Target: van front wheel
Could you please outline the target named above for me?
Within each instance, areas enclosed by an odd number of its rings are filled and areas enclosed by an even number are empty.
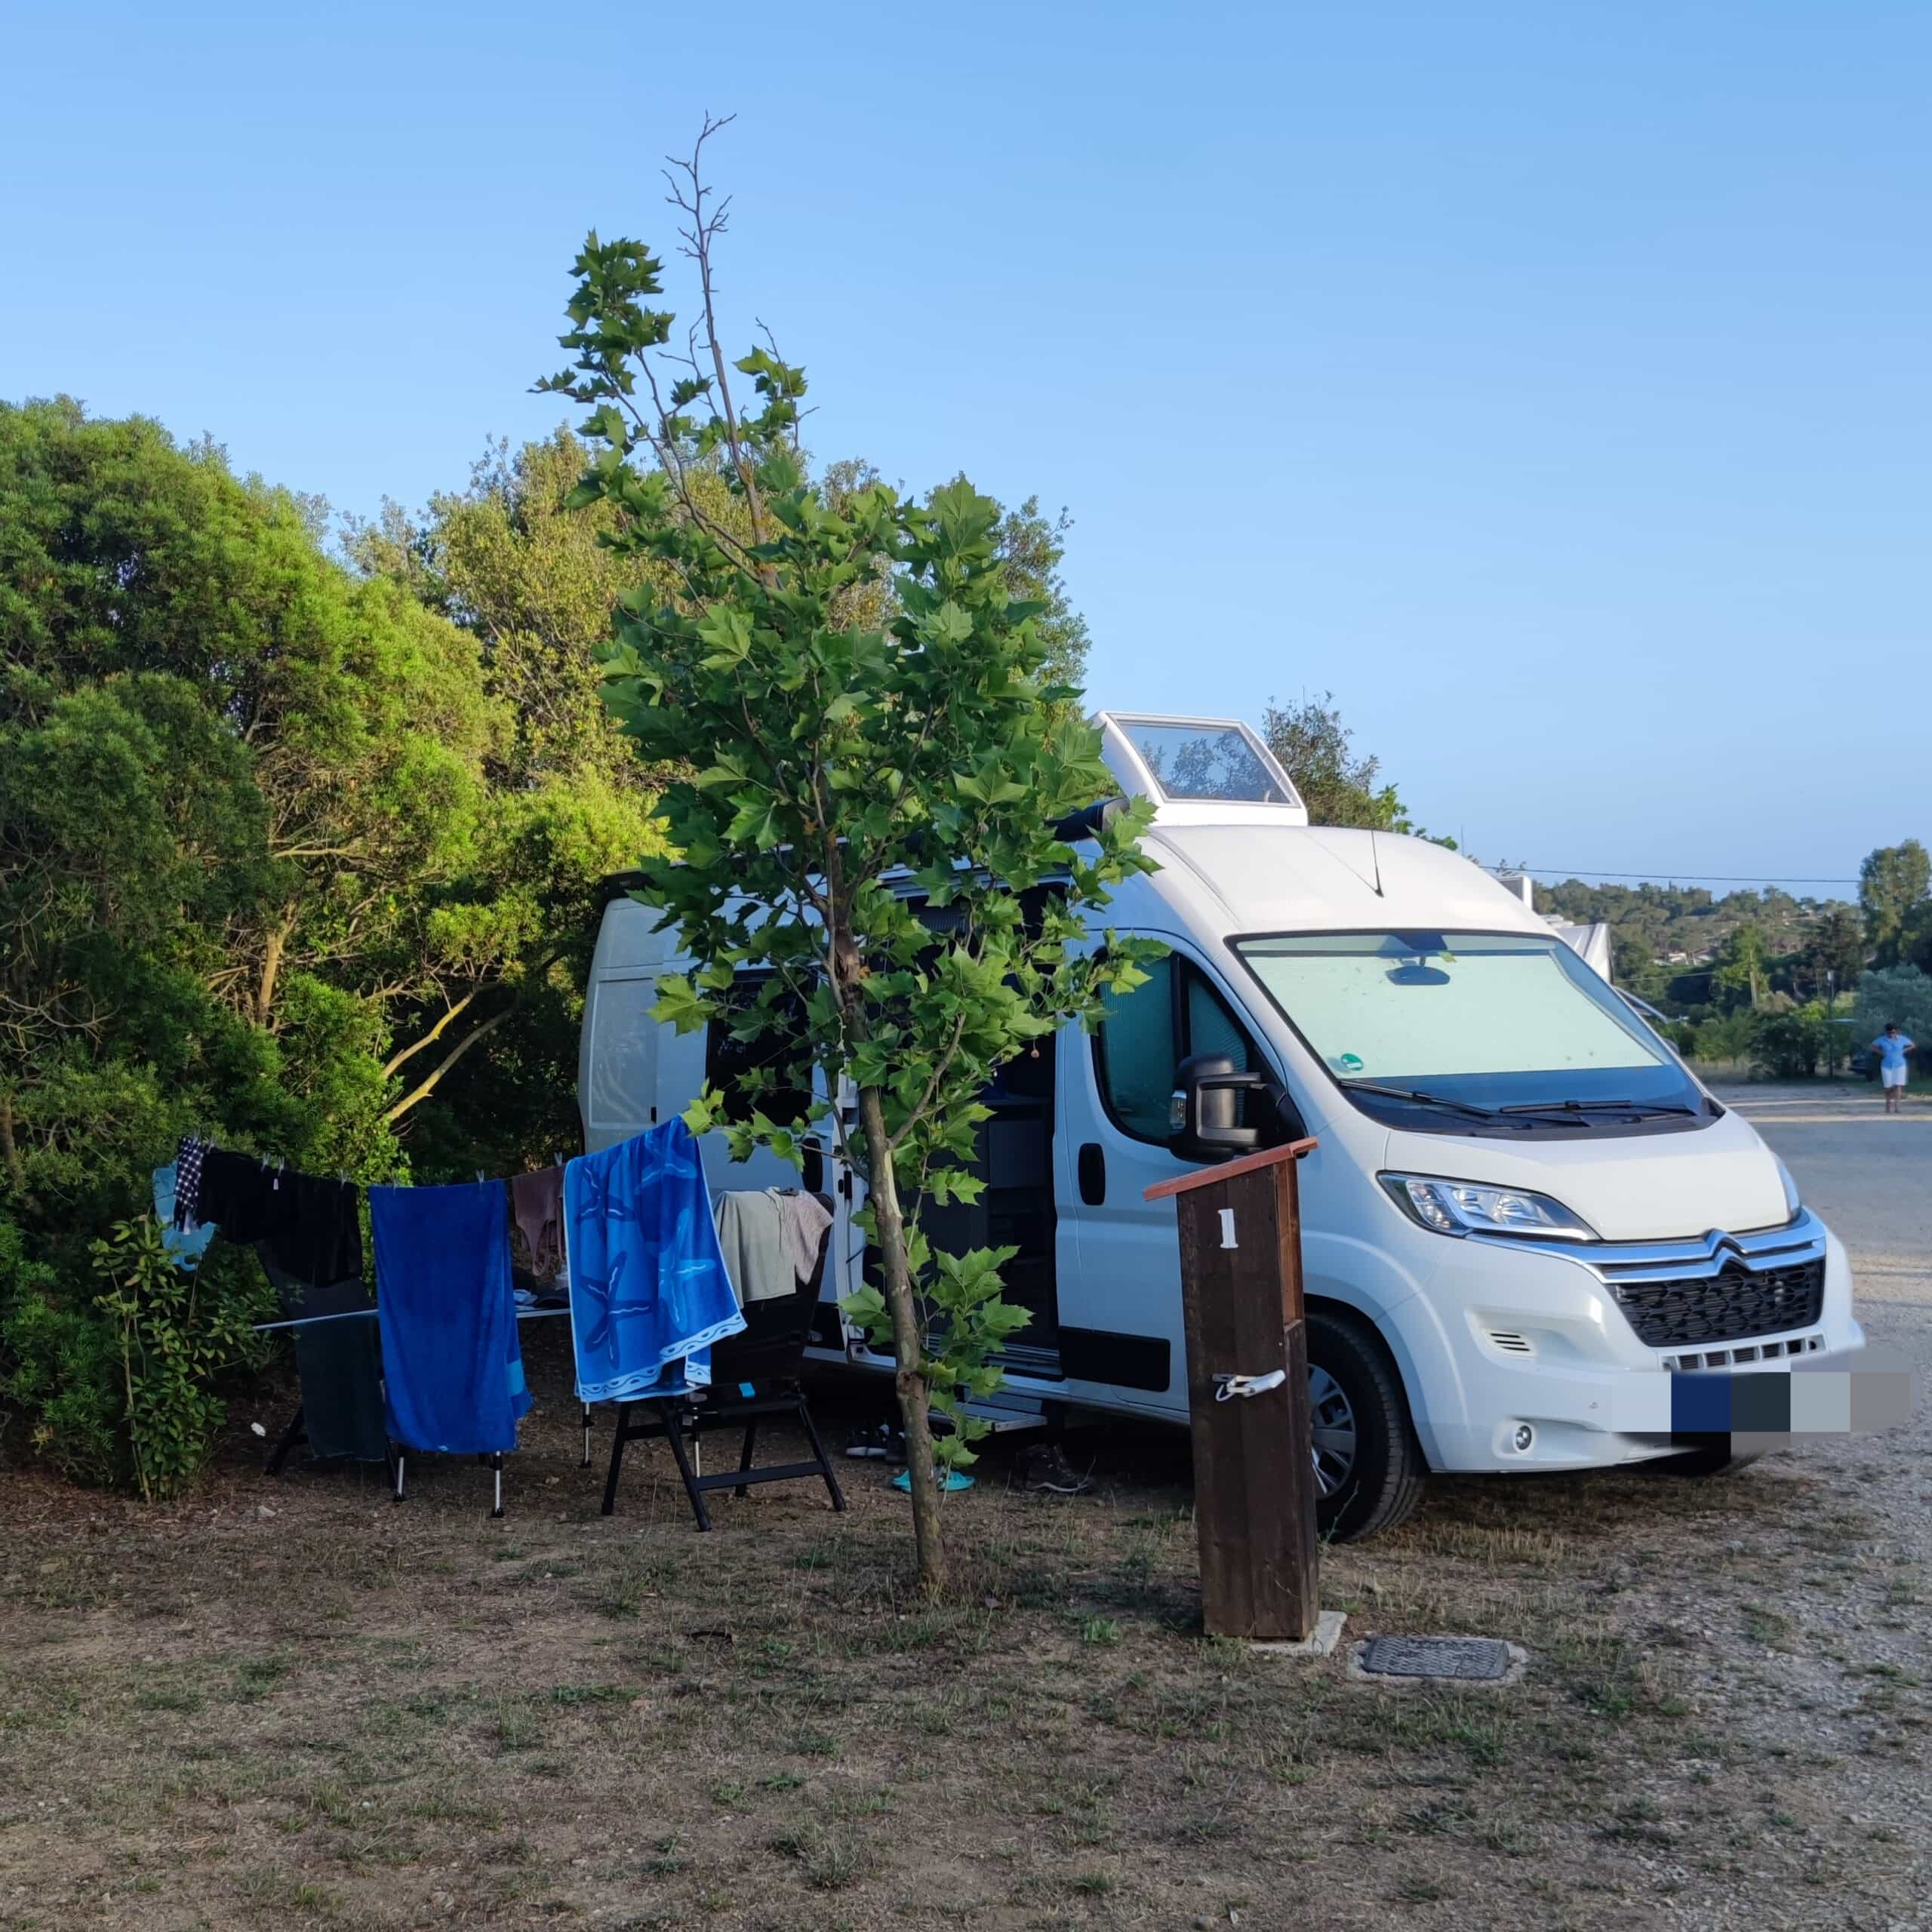
[[[1348,1543],[1371,1536],[1405,1521],[1421,1500],[1426,1471],[1410,1423],[1398,1375],[1377,1336],[1358,1317],[1323,1309],[1309,1312],[1306,1324],[1318,1531],[1326,1540]]]

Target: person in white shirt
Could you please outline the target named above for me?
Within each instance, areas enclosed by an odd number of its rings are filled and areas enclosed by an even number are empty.
[[[1916,1042],[1904,1034],[1896,1021],[1890,1021],[1871,1045],[1880,1059],[1880,1075],[1886,1113],[1900,1113],[1907,1076],[1907,1056],[1913,1049]]]

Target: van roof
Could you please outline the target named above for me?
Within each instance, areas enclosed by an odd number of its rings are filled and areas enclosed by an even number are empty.
[[[1401,834],[1275,823],[1154,825],[1143,835],[1142,847],[1162,869],[1116,889],[1109,922],[1158,928],[1146,909],[1149,898],[1167,909],[1178,931],[1223,934],[1346,930],[1463,930],[1518,931],[1553,937],[1549,927],[1506,888],[1463,856],[1428,841]],[[596,973],[659,970],[679,951],[675,929],[660,927],[660,915],[620,895],[607,903],[598,946]],[[624,881],[611,881],[620,895]]]
[[[1241,824],[1175,826],[1156,824],[1143,835],[1143,848],[1164,868],[1148,882],[1159,897],[1204,926],[1228,934],[1408,928],[1518,931],[1548,936],[1549,929],[1512,894],[1463,856],[1427,841],[1403,835],[1336,828]]]

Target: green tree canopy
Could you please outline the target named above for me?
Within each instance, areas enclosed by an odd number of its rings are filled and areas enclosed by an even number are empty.
[[[1847,992],[1854,987],[1867,958],[1866,934],[1858,914],[1847,906],[1834,904],[1819,915],[1804,944],[1801,956],[1807,990],[1815,994],[1824,991],[1829,976],[1837,992]]]
[[[1360,828],[1426,836],[1413,822],[1393,783],[1377,783],[1380,768],[1376,755],[1355,752],[1352,731],[1343,722],[1331,692],[1283,706],[1270,700],[1264,712],[1262,735],[1289,774],[1308,808],[1311,824]]]
[[[1892,1020],[1923,1047],[1932,1048],[1932,977],[1915,967],[1907,965],[1868,971],[1860,977],[1854,1011],[1857,1037],[1861,1043],[1873,1038]]]
[[[918,1229],[918,1195],[970,1198],[983,1185],[967,1172],[992,1071],[1070,1017],[1097,1014],[1103,989],[1137,983],[1136,947],[1086,948],[1080,909],[1143,862],[1133,845],[1145,808],[1124,814],[1084,853],[1056,841],[1051,824],[1111,789],[1095,734],[1068,715],[1077,690],[1048,681],[1039,605],[1014,598],[998,505],[956,480],[919,505],[863,475],[814,485],[797,448],[803,374],[764,348],[728,363],[712,306],[711,250],[719,226],[694,158],[676,184],[703,300],[690,359],[666,352],[674,318],[656,306],[662,266],[639,242],[589,238],[576,263],[568,368],[543,384],[592,408],[585,431],[599,446],[579,494],[616,512],[620,546],[675,568],[675,594],[626,593],[603,663],[611,706],[651,760],[701,752],[707,762],[666,793],[665,811],[679,862],[647,856],[640,897],[669,913],[700,970],[660,983],[657,1016],[688,1029],[728,1008],[741,1038],[772,1039],[782,1064],[743,1084],[759,1110],[727,1131],[739,1156],[760,1143],[791,1158],[808,1130],[831,1137],[866,1177],[883,1278],[848,1303],[896,1357],[922,1588],[935,1592],[945,1577],[928,1411],[949,1409],[958,1427],[943,1453],[964,1459],[974,1426],[959,1398],[998,1386],[992,1351],[1026,1317],[1000,1299],[998,1270],[1011,1251],[934,1256]],[[735,494],[742,521],[712,515],[691,487],[712,462]],[[707,1092],[686,1116],[699,1131],[720,1123],[720,1098]],[[848,1080],[857,1094],[857,1125],[825,1098]],[[821,1097],[795,1114],[780,1095],[811,1091],[817,1069]],[[753,414],[733,399],[734,371],[758,397]],[[733,1002],[734,983],[748,974],[758,991]]]
[[[592,941],[597,883],[652,841],[648,795],[621,783],[614,737],[604,764],[521,757],[517,709],[494,683],[480,640],[389,577],[359,577],[324,554],[318,505],[232,474],[218,448],[180,446],[149,420],[96,421],[66,400],[0,407],[0,1214],[18,1238],[0,1243],[0,1385],[28,1409],[47,1451],[94,1474],[113,1472],[88,1243],[143,1208],[147,1172],[190,1127],[316,1168],[375,1177],[412,1162],[426,1175],[547,1150],[574,1124],[574,1000]],[[460,1112],[442,1100],[445,1075],[511,1066],[491,1109]],[[221,1280],[248,1291],[233,1255],[209,1263],[202,1313],[221,1317]]]
[[[513,451],[500,441],[475,466],[468,490],[438,494],[414,517],[390,503],[374,525],[349,521],[344,548],[363,572],[392,581],[475,639],[491,691],[506,707],[508,731],[492,750],[508,783],[525,783],[595,770],[615,789],[649,791],[650,779],[602,701],[594,649],[609,636],[612,611],[620,595],[648,586],[668,592],[672,579],[663,565],[607,541],[620,530],[620,514],[609,505],[567,506],[589,457],[586,447],[566,426]]]
[[[1866,923],[1867,942],[1875,965],[1884,969],[1908,959],[1923,931],[1928,896],[1932,891],[1932,856],[1918,838],[1906,838],[1894,847],[1877,848],[1861,863],[1860,897]]]
[[[1725,1006],[1745,1005],[1755,1008],[1762,1004],[1768,992],[1764,936],[1762,928],[1753,921],[1737,927],[1727,937],[1719,952],[1712,981],[1715,1001]]]

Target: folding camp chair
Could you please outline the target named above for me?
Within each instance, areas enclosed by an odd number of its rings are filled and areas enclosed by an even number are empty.
[[[728,1488],[743,1498],[751,1484],[818,1477],[824,1481],[834,1510],[843,1512],[846,1503],[811,1413],[801,1382],[803,1353],[818,1297],[829,1243],[829,1229],[811,1278],[789,1295],[746,1303],[745,1330],[710,1346],[711,1384],[702,1395],[640,1399],[620,1404],[602,1508],[606,1516],[614,1513],[625,1445],[633,1440],[660,1436],[667,1441],[701,1532],[713,1527],[704,1497],[711,1491]],[[811,1446],[812,1460],[755,1466],[753,1457],[761,1422],[776,1415],[794,1419]],[[700,1445],[704,1433],[741,1427],[744,1432],[737,1469],[702,1475],[694,1466],[686,1440]]]

